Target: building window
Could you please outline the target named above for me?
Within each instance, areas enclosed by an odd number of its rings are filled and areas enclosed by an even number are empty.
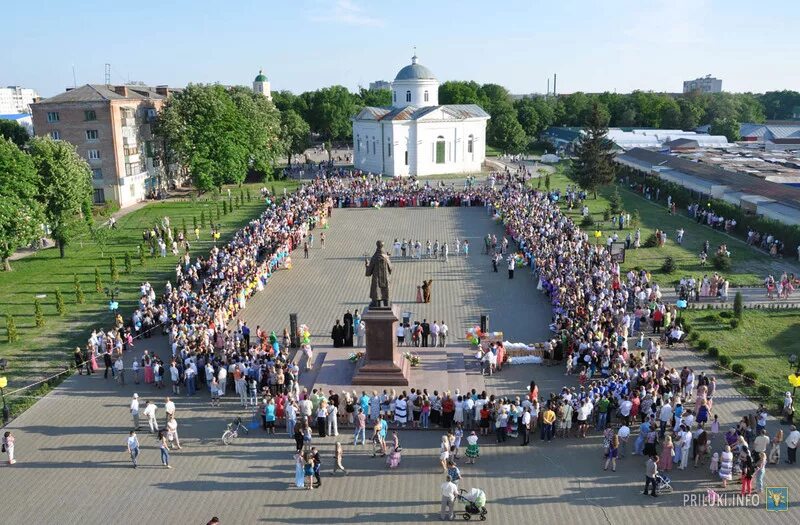
[[[96,141],[98,138],[98,131],[96,130],[86,130],[86,139],[89,141]]]
[[[94,180],[99,180],[103,179],[102,169],[92,169],[92,176]]]
[[[387,139],[387,156],[390,157],[392,156],[392,146],[391,139]]]
[[[100,150],[95,149],[92,149],[88,150],[88,159],[93,160],[99,160],[100,158]]]
[[[85,121],[93,121],[97,120],[97,118],[95,110],[85,110],[84,113],[85,117]]]
[[[408,166],[409,164],[409,153],[407,150],[404,152],[405,160],[405,165]]]
[[[467,150],[470,154],[474,153],[474,137],[473,135],[469,135],[467,145]]]
[[[53,122],[57,122],[60,120],[58,112],[47,112],[47,121],[52,123]]]
[[[445,140],[443,136],[439,136],[437,139],[435,148],[435,162],[438,164],[445,164],[445,152],[446,148],[445,145]]]
[[[360,135],[357,135],[356,142],[357,147],[357,151],[360,152],[361,148],[361,146]]]
[[[396,102],[397,100],[396,91],[393,91],[393,102]]]
[[[411,91],[409,90],[407,91],[406,92],[406,102],[411,102]]]
[[[105,203],[104,189],[102,188],[97,188],[93,190],[93,199],[95,204],[101,204]]]
[[[426,91],[424,91],[424,101],[427,102],[429,101],[429,93],[426,89]]]
[[[58,130],[54,130],[50,132],[50,138],[54,140],[60,140],[60,133]]]

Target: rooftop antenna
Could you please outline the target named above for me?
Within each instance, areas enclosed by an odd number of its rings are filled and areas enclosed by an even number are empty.
[[[72,65],[73,81],[73,88],[75,88],[77,87],[76,74],[76,69],[74,64]]]
[[[105,63],[105,82],[106,86],[111,84],[111,67],[110,63]]]

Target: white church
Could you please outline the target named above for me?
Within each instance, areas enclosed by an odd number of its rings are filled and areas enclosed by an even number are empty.
[[[485,141],[487,121],[490,117],[482,108],[474,104],[460,105],[438,105],[439,83],[428,68],[417,63],[417,57],[413,55],[411,63],[400,70],[391,85],[393,107],[364,107],[353,119],[353,148],[355,168],[372,173],[379,173],[391,176],[422,176],[439,174],[480,172],[485,156]]]

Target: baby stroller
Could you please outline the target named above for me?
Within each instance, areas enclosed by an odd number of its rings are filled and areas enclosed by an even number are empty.
[[[673,490],[671,486],[671,480],[667,475],[658,474],[656,477],[656,493],[671,493]]]
[[[465,509],[462,514],[463,520],[470,520],[473,515],[478,515],[481,521],[486,521],[487,510],[485,506],[486,502],[486,497],[485,492],[477,488],[473,488],[468,492],[462,488],[459,492],[458,499],[465,503]]]

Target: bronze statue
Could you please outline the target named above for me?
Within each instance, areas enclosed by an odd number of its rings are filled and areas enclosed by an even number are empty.
[[[365,260],[366,276],[371,278],[370,296],[371,300],[370,306],[375,307],[381,306],[381,301],[385,307],[389,307],[389,286],[388,277],[391,272],[391,266],[388,254],[383,249],[383,242],[379,240],[376,243],[376,250],[370,260]]]

